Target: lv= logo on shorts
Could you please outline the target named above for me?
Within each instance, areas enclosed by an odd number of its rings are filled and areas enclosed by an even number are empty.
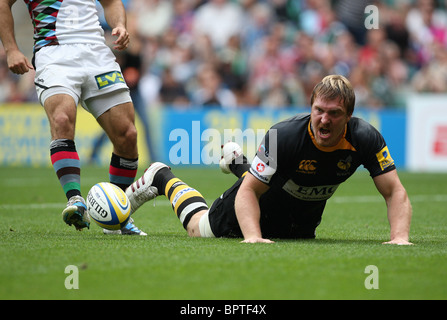
[[[106,73],[95,76],[96,82],[99,90],[117,83],[125,83],[125,81],[121,73],[122,72],[116,71]]]

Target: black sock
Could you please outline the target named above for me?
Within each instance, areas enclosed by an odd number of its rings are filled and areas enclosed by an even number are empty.
[[[152,185],[158,188],[158,192],[161,195],[165,195],[165,188],[169,180],[176,178],[175,176],[170,169],[165,167],[160,170],[155,174],[154,179]]]
[[[239,178],[241,178],[249,169],[251,165],[248,162],[247,158],[243,155],[242,155],[232,161],[232,162],[229,166],[230,171],[234,174]]]

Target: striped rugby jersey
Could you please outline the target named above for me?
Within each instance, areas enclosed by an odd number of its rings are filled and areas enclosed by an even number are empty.
[[[44,46],[66,44],[83,43],[90,44],[105,44],[103,28],[100,26],[96,7],[95,0],[24,0],[29,12],[34,28],[34,52],[36,52]]]

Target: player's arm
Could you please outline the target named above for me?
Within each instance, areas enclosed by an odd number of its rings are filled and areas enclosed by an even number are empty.
[[[11,9],[16,0],[0,0],[0,19],[1,23],[0,28],[0,37],[7,56],[8,67],[13,73],[18,74],[23,74],[34,68],[30,62],[19,49],[15,39],[14,30],[14,22],[12,13]]]
[[[409,241],[409,235],[412,212],[411,204],[405,189],[401,183],[396,170],[393,170],[373,178],[375,185],[386,201],[388,218],[390,225],[390,241],[384,243],[387,244],[412,245]]]
[[[251,174],[247,174],[242,182],[235,199],[235,210],[239,225],[243,234],[245,243],[258,243],[256,242],[273,243],[271,240],[262,238],[262,235],[260,225],[260,211],[259,200],[260,196],[268,190],[269,186],[256,178]]]
[[[119,50],[123,50],[127,48],[129,44],[129,34],[127,30],[127,21],[125,9],[123,4],[121,0],[99,0],[104,10],[104,16],[108,25],[113,29],[111,33],[113,36],[117,36],[117,38],[114,42],[114,49]]]

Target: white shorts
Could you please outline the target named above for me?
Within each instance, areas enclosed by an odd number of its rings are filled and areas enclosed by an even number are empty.
[[[131,101],[128,91],[128,87],[122,75],[120,66],[116,61],[114,55],[108,46],[96,44],[66,44],[60,45],[44,47],[37,52],[35,56],[35,65],[36,69],[35,82],[38,97],[43,106],[47,97],[55,94],[64,93],[72,96],[76,105],[80,102],[82,106],[97,117],[114,105],[101,106],[101,110],[89,110],[87,101],[95,101],[91,98],[102,96],[106,94],[110,97],[110,93],[118,90],[121,102],[126,102]],[[124,98],[123,99],[123,95],[128,95]]]

